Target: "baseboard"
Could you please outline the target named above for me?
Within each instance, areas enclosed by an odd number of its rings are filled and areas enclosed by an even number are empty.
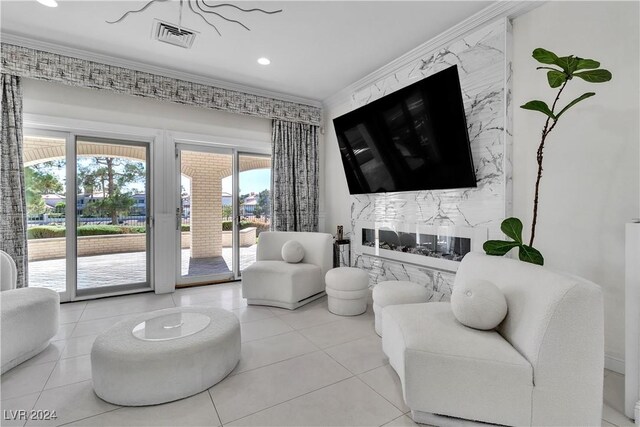
[[[614,372],[624,375],[625,371],[625,363],[624,359],[620,359],[620,358],[609,355],[605,353],[605,368]]]

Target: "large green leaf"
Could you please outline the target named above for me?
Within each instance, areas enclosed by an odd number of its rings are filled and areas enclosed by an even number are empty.
[[[539,265],[544,265],[544,259],[541,253],[536,249],[530,246],[526,245],[519,245],[519,259],[522,261],[531,263]]]
[[[487,255],[503,256],[512,249],[519,246],[518,242],[510,241],[494,240],[490,240],[483,243],[483,248]]]
[[[609,81],[612,77],[611,73],[605,69],[598,69],[592,70],[582,71],[574,74],[575,77],[578,77],[588,82],[593,83],[600,83]]]
[[[576,67],[576,70],[589,69],[595,69],[599,67],[600,63],[597,61],[590,59],[576,58],[578,59],[578,63]]]
[[[548,71],[547,74],[548,82],[551,88],[556,88],[560,86],[566,81],[566,77],[567,77],[565,73],[560,71],[552,70],[553,71]]]
[[[553,119],[555,119],[554,115],[545,102],[537,100],[533,100],[528,102],[520,107],[521,108],[541,112],[546,115]]]
[[[572,101],[566,106],[556,115],[556,119],[558,119],[563,113],[576,104],[581,101],[590,97],[594,96],[596,94],[593,92],[587,92]]]
[[[511,217],[504,220],[501,224],[501,229],[503,233],[512,239],[518,244],[522,244],[522,233],[523,225],[519,218]]]
[[[539,62],[546,64],[555,64],[559,57],[554,53],[550,51],[546,50],[542,48],[537,48],[532,52],[532,57]]]
[[[559,66],[564,70],[567,75],[571,76],[577,68],[578,64],[578,60],[575,56],[571,55],[566,57],[560,57],[556,60],[555,64]]]

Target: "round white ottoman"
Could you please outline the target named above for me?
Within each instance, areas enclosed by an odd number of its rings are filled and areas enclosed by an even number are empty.
[[[181,307],[154,311],[119,322],[96,338],[91,351],[91,359],[93,386],[96,394],[105,401],[118,405],[137,406],[159,404],[183,398],[203,391],[222,380],[234,369],[240,358],[241,340],[239,319],[232,313],[221,309],[205,307]]]
[[[326,291],[328,298],[328,307],[329,311],[337,315],[348,316],[358,315],[364,313],[367,307],[367,302],[369,279],[368,273],[360,269],[349,267],[339,267],[328,271],[325,277]]]
[[[375,285],[373,289],[373,307],[375,318],[375,330],[378,335],[382,337],[382,310],[385,306],[392,305],[419,303],[427,302],[428,298],[428,291],[424,286],[408,281],[384,281]]]

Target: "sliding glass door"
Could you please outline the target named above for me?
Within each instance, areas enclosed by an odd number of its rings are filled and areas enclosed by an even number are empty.
[[[78,136],[72,133],[48,132],[26,129],[24,138],[25,194],[27,203],[29,286],[50,288],[60,292],[63,301],[88,296],[96,296],[150,288],[151,242],[150,153],[149,143],[116,139]]]
[[[77,187],[76,196],[77,296],[150,286],[150,222],[149,149],[146,143],[99,138],[77,137],[76,180]]]
[[[67,225],[67,211],[66,207],[67,189],[67,146],[68,134],[55,132],[25,131],[23,150],[23,156],[25,183],[25,193],[27,212],[28,274],[28,286],[49,288],[59,292],[64,299],[68,299],[67,262],[68,247],[65,237],[65,232]]]
[[[176,229],[178,236],[178,257],[180,268],[178,285],[206,284],[239,279],[242,270],[255,261],[257,244],[260,233],[270,228],[271,157],[265,154],[240,152],[236,149],[210,145],[177,143],[176,152],[180,186],[176,211]]]
[[[178,279],[178,285],[209,283],[234,279],[233,224],[234,213],[232,200],[233,182],[229,179],[233,174],[233,150],[200,145],[178,144],[176,152],[179,174],[179,185],[178,206],[176,210],[176,221],[178,234],[180,271]]]
[[[237,195],[239,216],[238,245],[237,250],[239,262],[239,274],[247,267],[256,261],[256,254],[257,242],[262,231],[269,231],[271,223],[271,156],[262,154],[244,153],[238,153],[238,186]]]

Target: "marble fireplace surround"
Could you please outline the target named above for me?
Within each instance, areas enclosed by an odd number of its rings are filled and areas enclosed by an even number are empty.
[[[477,236],[471,250],[480,250],[485,238],[502,238],[499,226],[502,220],[511,214],[511,92],[510,85],[511,67],[510,56],[511,26],[508,18],[501,18],[444,45],[421,52],[419,59],[404,63],[373,83],[354,90],[351,94],[351,105],[354,109],[453,65],[458,66],[470,140],[471,151],[477,178],[477,188],[356,195],[351,196],[352,265],[368,271],[373,284],[386,280],[408,280],[422,284],[430,290],[430,301],[449,300],[457,263],[453,261],[444,264],[389,257],[389,251],[382,255],[362,248],[358,227],[362,224],[402,224],[409,227],[457,227]]]

